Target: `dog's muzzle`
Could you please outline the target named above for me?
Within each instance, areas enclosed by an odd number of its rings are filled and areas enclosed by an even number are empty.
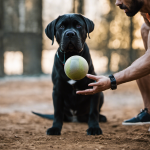
[[[67,31],[65,34],[65,36],[71,39],[72,38],[77,34],[73,31]]]
[[[83,47],[82,42],[77,32],[73,29],[67,29],[64,33],[62,37],[62,41],[60,46],[62,51],[65,52],[73,52],[80,53],[82,51]]]

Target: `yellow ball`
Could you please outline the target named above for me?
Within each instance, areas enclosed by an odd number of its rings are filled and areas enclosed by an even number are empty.
[[[66,62],[64,68],[64,70],[66,74],[70,79],[75,80],[79,80],[84,78],[88,72],[89,67],[87,62],[83,57],[76,55],[75,56],[69,57]]]

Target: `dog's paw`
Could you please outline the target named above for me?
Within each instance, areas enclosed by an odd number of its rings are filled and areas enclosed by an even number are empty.
[[[96,128],[92,127],[89,127],[91,128],[87,129],[87,135],[98,135],[102,134],[102,129],[101,131],[100,127],[94,127]]]
[[[47,135],[60,135],[61,133],[59,128],[53,127],[51,128],[50,128],[46,131]]]
[[[107,120],[106,116],[99,114],[99,122],[107,122]]]

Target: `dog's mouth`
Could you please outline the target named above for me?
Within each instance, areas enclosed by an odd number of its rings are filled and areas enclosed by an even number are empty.
[[[70,41],[67,47],[67,50],[74,50],[75,48],[75,47]]]
[[[73,43],[71,42],[70,41],[66,49],[66,52],[77,52],[79,53],[83,50],[77,50]]]

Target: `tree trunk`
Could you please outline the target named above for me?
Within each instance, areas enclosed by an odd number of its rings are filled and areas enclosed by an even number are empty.
[[[73,13],[77,13],[84,14],[84,0],[73,0]]]
[[[3,20],[2,22],[3,18],[3,6],[2,8],[3,4],[3,0],[0,0],[0,76],[4,76],[4,54],[2,42],[3,38],[2,39],[3,33]]]

